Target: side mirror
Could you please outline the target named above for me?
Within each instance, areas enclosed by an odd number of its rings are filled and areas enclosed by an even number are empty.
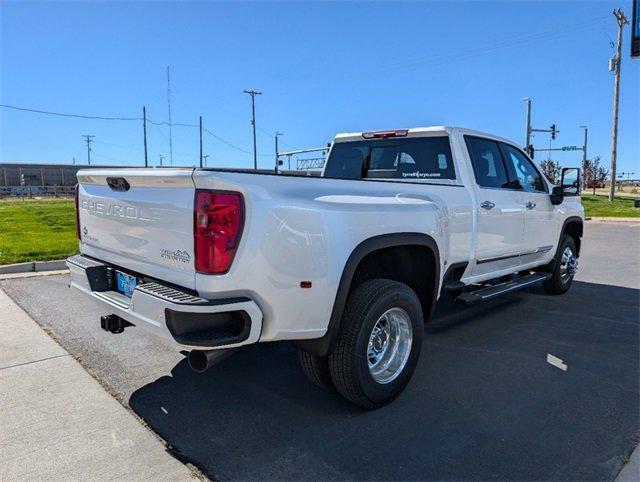
[[[562,168],[561,181],[559,186],[554,186],[550,195],[552,204],[557,205],[561,203],[565,197],[576,196],[580,196],[580,169],[576,168]]]
[[[580,196],[580,169],[576,168],[562,168],[561,185],[564,196]]]
[[[552,189],[552,193],[550,194],[550,198],[551,202],[553,205],[557,205],[561,204],[564,198],[563,194],[563,190],[562,186],[554,186]]]

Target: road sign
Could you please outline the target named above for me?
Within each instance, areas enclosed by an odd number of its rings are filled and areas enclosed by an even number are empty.
[[[581,148],[577,146],[564,146],[560,149],[562,149],[562,151],[573,151],[580,150]]]

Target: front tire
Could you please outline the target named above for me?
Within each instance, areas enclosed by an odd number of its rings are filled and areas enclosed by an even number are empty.
[[[552,276],[542,284],[547,294],[558,295],[566,293],[570,288],[578,266],[577,253],[575,242],[571,236],[565,234],[562,238],[551,272]]]
[[[365,282],[356,288],[349,297],[339,329],[335,347],[329,358],[329,368],[333,382],[338,392],[349,401],[368,409],[375,409],[390,403],[403,391],[411,378],[417,364],[422,344],[424,321],[420,302],[414,291],[405,284],[385,279],[373,279]]]

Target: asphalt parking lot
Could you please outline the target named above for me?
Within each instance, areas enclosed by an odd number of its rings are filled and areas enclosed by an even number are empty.
[[[178,458],[195,464],[212,479],[251,479],[554,480],[612,480],[639,438],[639,405],[640,223],[587,223],[579,274],[569,294],[558,297],[547,296],[537,287],[473,308],[459,307],[445,298],[439,303],[434,321],[438,327],[426,333],[421,359],[410,386],[396,402],[375,412],[365,412],[308,384],[298,366],[294,348],[284,342],[249,346],[202,375],[191,372],[183,356],[169,344],[141,330],[129,327],[122,335],[109,334],[99,329],[100,309],[90,298],[68,289],[66,275],[2,281],[1,287],[86,367],[169,443]],[[562,359],[568,366],[567,372],[547,363],[547,353]]]

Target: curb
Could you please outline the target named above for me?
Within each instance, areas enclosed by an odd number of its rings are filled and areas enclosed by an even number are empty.
[[[51,261],[40,261],[0,265],[0,274],[13,274],[31,272],[51,271],[56,270],[62,270],[66,269],[66,265],[65,260],[55,260]]]
[[[585,220],[588,221],[611,222],[624,222],[628,223],[633,222],[640,222],[640,217],[586,217]]]

